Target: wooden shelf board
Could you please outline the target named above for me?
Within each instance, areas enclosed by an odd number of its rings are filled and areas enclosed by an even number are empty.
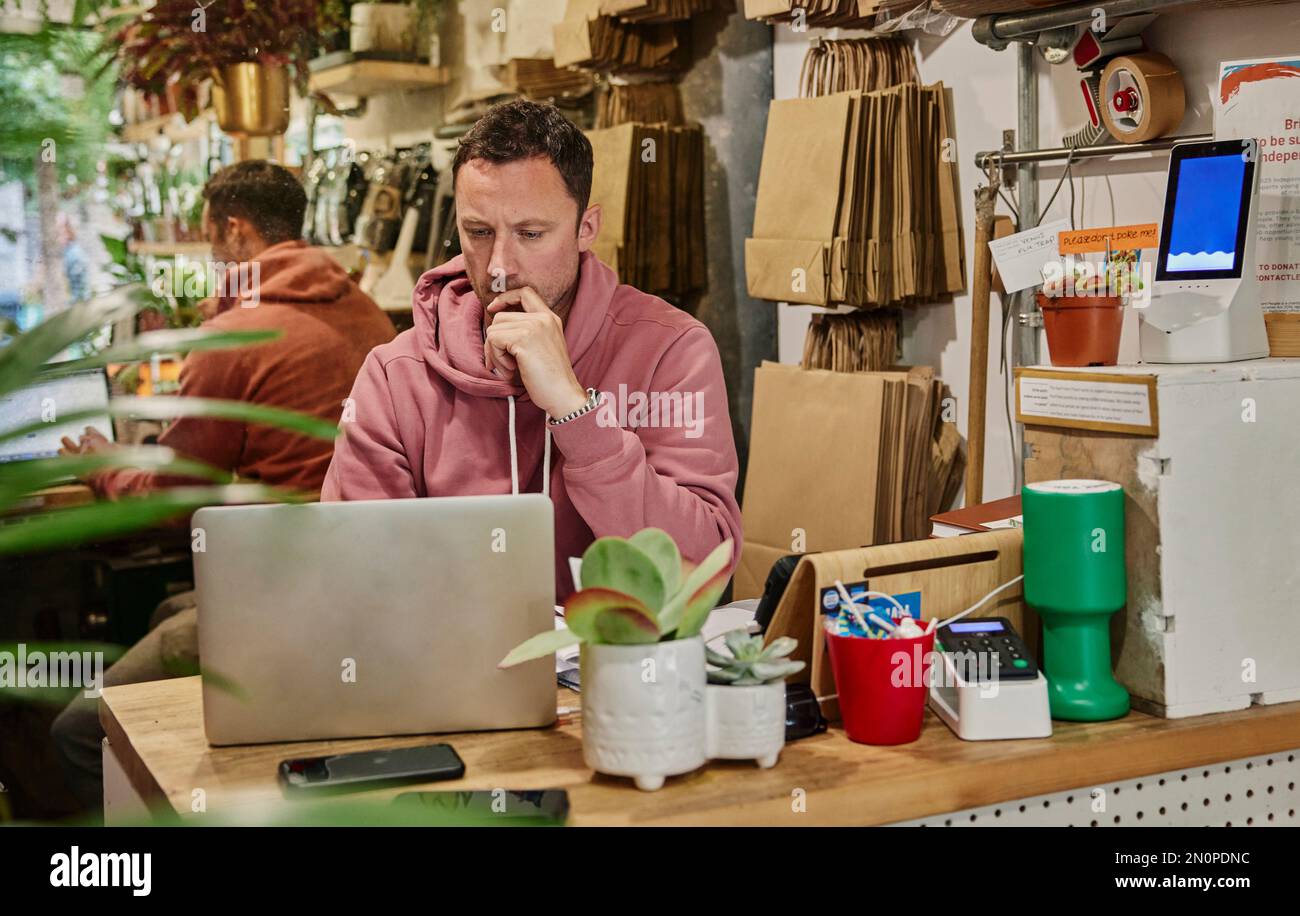
[[[199,241],[177,242],[146,242],[132,239],[128,241],[128,251],[139,256],[164,257],[175,257],[181,255],[196,259],[208,259],[211,255],[210,243]],[[340,246],[316,246],[329,255],[346,270],[351,271],[359,266],[361,258],[360,250],[353,243]]]
[[[142,256],[167,257],[173,257],[180,255],[207,258],[210,254],[210,244],[200,241],[176,242],[156,242],[140,241],[132,239],[128,243],[128,249],[131,253]]]
[[[358,97],[365,97],[391,92],[435,88],[447,84],[449,76],[446,68],[417,63],[369,60],[353,62],[315,72],[310,76],[309,87],[312,92],[329,92]]]
[[[147,142],[159,136],[165,136],[173,142],[182,142],[203,137],[207,130],[209,121],[215,117],[214,113],[210,108],[199,113],[193,121],[187,123],[182,116],[175,113],[124,126],[121,135],[124,142],[137,143]]]

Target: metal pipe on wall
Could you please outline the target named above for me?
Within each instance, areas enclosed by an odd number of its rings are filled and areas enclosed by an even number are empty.
[[[1016,146],[1018,151],[1035,150],[1038,145],[1038,93],[1034,63],[1035,57],[1033,44],[1021,43],[1017,48],[1018,121]],[[1012,339],[1012,355],[1008,371],[1013,371],[1015,366],[1034,365],[1040,361],[1038,328],[1042,320],[1032,295],[1025,290],[1013,295],[1005,306],[1014,309],[1015,318]],[[1038,213],[1038,196],[1036,166],[1033,161],[1019,163],[1017,170],[1020,222],[1018,229],[1022,231],[1037,225]],[[1011,445],[1017,454],[1013,455],[1015,472],[1014,488],[1017,493],[1023,484],[1026,452],[1024,428],[1020,425]],[[1001,397],[1005,403],[1005,390]]]
[[[1041,32],[1063,27],[1093,22],[1100,16],[1116,19],[1195,3],[1197,0],[1097,0],[1024,13],[978,16],[972,27],[972,35],[979,42],[997,50],[1003,50],[1011,40],[1032,40]]]
[[[1196,134],[1170,137],[1130,144],[1116,143],[1072,148],[1064,147],[1007,152],[992,150],[978,152],[975,156],[975,164],[982,170],[992,166],[1010,166],[1070,159],[1077,160],[1089,158],[1109,157],[1150,152],[1166,151],[1181,143],[1207,142],[1214,139],[1213,134]]]

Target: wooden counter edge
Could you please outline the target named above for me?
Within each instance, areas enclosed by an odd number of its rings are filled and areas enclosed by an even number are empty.
[[[790,745],[776,769],[788,784],[806,788],[807,812],[793,813],[790,794],[774,793],[770,784],[755,783],[753,793],[726,791],[723,798],[705,790],[688,814],[680,808],[680,791],[691,791],[690,783],[735,779],[736,763],[714,762],[690,775],[669,779],[676,792],[664,791],[665,812],[647,811],[646,804],[631,804],[621,817],[611,818],[609,810],[584,810],[575,797],[573,824],[686,825],[885,825],[1075,789],[1085,790],[1115,782],[1300,748],[1300,703],[1288,703],[1178,720],[1165,720],[1134,713],[1125,719],[1138,728],[1115,740],[1093,731],[1110,723],[1057,723],[1065,728],[1050,738],[1014,742],[1024,755],[1002,760],[959,760],[963,750],[977,750],[994,742],[961,742],[949,733],[942,749],[929,758],[932,765],[908,772],[906,758],[889,767],[887,788],[872,771],[881,761],[845,760],[845,766],[866,770],[850,781],[826,784],[824,771],[800,770],[790,758],[823,743],[816,738]],[[166,819],[179,816],[163,789],[145,765],[112,713],[111,702],[101,702],[100,717],[116,755],[134,789]],[[629,801],[653,804],[656,794],[635,794]],[[927,716],[927,728],[947,729],[934,716]],[[816,749],[838,754],[855,745]],[[891,749],[861,748],[871,756]]]
[[[1059,756],[1059,767],[1001,767],[996,774],[999,790],[988,791],[988,767],[961,767],[936,791],[932,780],[911,779],[891,787],[892,814],[872,821],[876,825],[909,821],[979,807],[994,806],[1026,798],[1079,789],[1104,788],[1110,784],[1190,768],[1220,765],[1235,760],[1300,749],[1300,703],[1286,703],[1182,720],[1155,720],[1189,722],[1200,720],[1196,725],[1185,725],[1174,735],[1158,727],[1112,742],[1093,741],[1085,732],[1077,742],[1055,743],[1053,752]],[[1022,779],[1025,770],[1042,770],[1030,779]],[[1221,716],[1238,716],[1225,721]],[[1050,742],[1056,738],[1032,740]]]
[[[134,790],[148,806],[153,817],[157,820],[173,821],[178,815],[171,801],[141,758],[113,713],[110,705],[101,692],[98,710],[99,720],[109,744],[108,753],[113,753]]]

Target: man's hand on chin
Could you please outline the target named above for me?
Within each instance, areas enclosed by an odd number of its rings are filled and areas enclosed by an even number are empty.
[[[488,323],[484,346],[484,357],[486,366],[506,378],[519,377],[533,402],[552,418],[559,418],[582,407],[588,396],[574,374],[565,341],[563,323],[539,294],[530,287],[522,287],[502,293],[486,307]]]

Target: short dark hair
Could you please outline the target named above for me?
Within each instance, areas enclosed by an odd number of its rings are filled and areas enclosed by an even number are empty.
[[[289,169],[265,160],[244,160],[222,168],[210,178],[203,190],[212,220],[218,223],[231,216],[247,219],[269,244],[300,238],[302,231],[307,201],[305,190]]]
[[[477,158],[500,164],[538,157],[546,157],[558,170],[570,195],[579,206],[579,215],[587,209],[592,185],[593,155],[591,143],[581,130],[552,104],[517,99],[495,105],[475,123],[460,141],[453,164],[453,182],[463,164]]]

